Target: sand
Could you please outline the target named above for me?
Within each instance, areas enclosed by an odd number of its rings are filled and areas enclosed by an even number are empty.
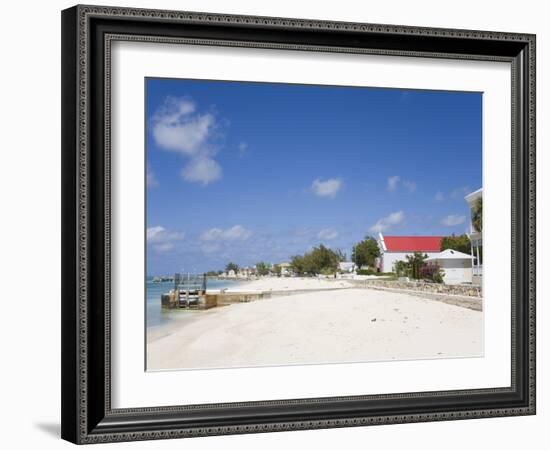
[[[337,279],[310,278],[272,277],[262,277],[262,278],[241,284],[233,288],[228,289],[229,292],[245,291],[263,291],[308,290],[331,289],[348,287],[352,287],[352,284],[345,280]]]
[[[404,294],[366,289],[343,289],[338,291],[303,293],[216,308],[206,311],[196,311],[167,325],[148,331],[147,358],[147,370],[262,366],[269,365],[304,364],[460,357],[478,357],[483,355],[482,326],[482,312]]]

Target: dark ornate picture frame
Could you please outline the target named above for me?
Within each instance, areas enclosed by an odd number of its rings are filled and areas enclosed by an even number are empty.
[[[244,433],[535,414],[535,35],[524,34],[244,16],[90,6],[76,6],[62,12],[62,438],[78,444]],[[110,299],[110,53],[111,43],[116,40],[207,45],[328,52],[510,62],[512,69],[512,143],[512,237],[512,293],[511,386],[500,388],[377,395],[126,409],[111,408]]]

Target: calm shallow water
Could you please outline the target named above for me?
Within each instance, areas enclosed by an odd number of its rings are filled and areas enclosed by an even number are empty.
[[[162,325],[183,315],[195,312],[196,311],[183,309],[165,309],[161,308],[161,295],[170,291],[174,286],[174,282],[166,282],[152,283],[152,277],[148,277],[146,284],[146,319],[147,327],[153,327]],[[238,281],[232,281],[209,279],[207,282],[207,289],[219,289],[235,287],[242,282]]]

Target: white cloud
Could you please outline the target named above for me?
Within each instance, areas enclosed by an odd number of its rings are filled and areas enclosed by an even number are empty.
[[[209,113],[203,114],[195,114],[196,106],[193,102],[187,99],[180,99],[172,97],[168,97],[162,107],[159,108],[152,117],[152,133],[156,144],[163,149],[178,152],[188,156],[192,156],[210,149],[208,139],[215,126],[215,119],[213,115]]]
[[[403,184],[408,191],[411,192],[411,193],[416,191],[417,186],[415,182],[407,180],[405,180],[404,179]]]
[[[397,189],[399,181],[400,181],[400,176],[396,176],[398,175],[394,176],[388,177],[387,182],[387,188],[389,192],[394,191]]]
[[[168,230],[161,226],[155,226],[147,228],[147,242],[150,243],[166,242],[167,241],[181,240],[185,238],[185,233],[181,232],[173,231]]]
[[[222,177],[222,168],[213,158],[217,152],[217,148],[213,141],[219,127],[215,116],[210,113],[197,113],[195,103],[188,99],[182,98],[167,97],[164,104],[155,112],[151,119],[151,132],[156,145],[163,150],[175,152],[190,160],[182,170],[182,178],[189,182],[201,183],[205,186]]]
[[[251,237],[252,233],[250,230],[248,230],[240,225],[236,225],[227,229],[213,228],[210,229],[201,234],[200,239],[203,241],[242,241],[246,240]]]
[[[396,175],[395,176],[391,176],[387,178],[387,190],[394,193],[398,188],[400,183],[410,192],[412,193],[416,191],[417,186],[416,182],[408,180],[402,180],[400,176]]]
[[[193,158],[181,171],[182,178],[187,181],[200,183],[205,186],[214,181],[219,180],[222,176],[222,169],[218,162],[208,157],[201,157],[199,158]]]
[[[457,215],[451,214],[442,219],[441,223],[446,226],[454,226],[462,224],[465,222],[465,216],[463,215]]]
[[[435,197],[434,197],[436,201],[440,202],[444,201],[445,197],[443,193],[444,192],[438,191],[435,195]]]
[[[148,164],[147,166],[146,173],[146,181],[147,187],[154,188],[152,187],[157,187],[159,184],[155,174],[150,168]]]
[[[312,191],[317,195],[321,197],[325,197],[334,198],[340,189],[342,185],[342,181],[337,178],[332,178],[324,181],[318,179],[314,180],[311,186]]]
[[[159,252],[166,252],[172,250],[175,242],[183,240],[185,237],[185,233],[181,232],[168,230],[161,226],[155,226],[147,228],[146,235],[147,244],[151,245],[153,249]]]
[[[405,215],[403,211],[398,211],[392,213],[385,217],[379,220],[372,226],[371,225],[370,231],[374,233],[382,232],[393,226],[397,225],[403,222],[405,218]]]
[[[244,157],[247,152],[248,148],[248,144],[245,142],[240,142],[238,146],[238,154],[240,158]]]
[[[175,151],[191,156],[204,151],[204,147],[207,143],[207,140],[215,122],[214,118],[210,113],[205,115],[189,118],[189,122],[177,123],[168,123],[160,122],[155,124],[153,128],[153,135],[157,144],[164,149]]]
[[[173,242],[162,242],[164,243],[159,243],[152,246],[155,251],[161,253],[165,253],[170,251],[174,249],[175,246]]]
[[[336,239],[339,235],[339,233],[335,230],[331,228],[325,228],[327,229],[323,229],[318,233],[317,237],[322,240],[332,240]]]

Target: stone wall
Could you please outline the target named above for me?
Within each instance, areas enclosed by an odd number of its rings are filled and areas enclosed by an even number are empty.
[[[348,281],[358,287],[385,288],[390,289],[414,291],[428,293],[453,295],[471,297],[481,298],[482,294],[480,286],[470,285],[450,285],[434,283],[430,283],[421,281],[412,281],[406,282],[394,280],[378,280],[371,279],[367,280],[350,280]]]

